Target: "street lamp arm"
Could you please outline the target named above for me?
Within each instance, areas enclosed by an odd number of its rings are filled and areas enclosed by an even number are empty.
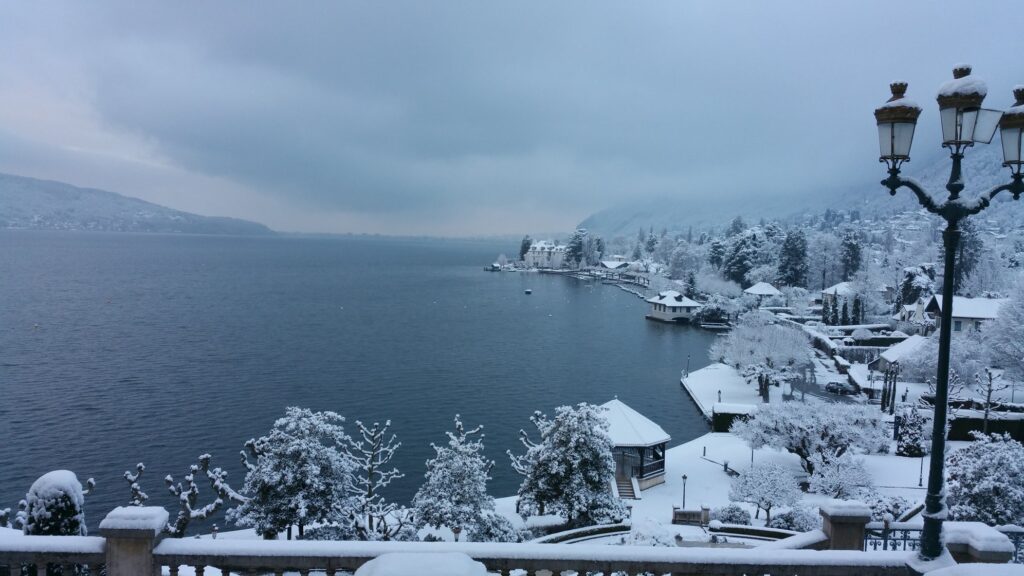
[[[898,168],[889,169],[889,177],[881,181],[881,184],[889,189],[891,195],[895,195],[897,190],[902,187],[908,188],[916,195],[919,202],[922,206],[930,212],[937,214],[941,213],[941,208],[927,192],[914,179],[901,177]]]
[[[1024,195],[1024,174],[1014,174],[1010,183],[1000,185],[994,187],[982,196],[985,197],[990,201],[996,197],[1000,193],[1004,191],[1010,192],[1013,196],[1014,200],[1018,200],[1023,193]]]

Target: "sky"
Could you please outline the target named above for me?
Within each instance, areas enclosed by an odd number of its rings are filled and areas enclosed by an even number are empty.
[[[280,231],[470,236],[568,230],[594,211],[637,198],[665,197],[694,202],[742,202],[753,194],[783,196],[881,179],[873,109],[887,99],[889,81],[909,81],[908,96],[924,105],[913,156],[935,155],[939,149],[935,92],[957,63],[968,63],[989,83],[989,107],[1012,106],[1012,86],[1024,83],[1024,15],[1013,1],[692,1],[678,2],[530,1],[195,1],[8,2],[0,5],[0,171],[110,190],[179,209],[256,220]]]

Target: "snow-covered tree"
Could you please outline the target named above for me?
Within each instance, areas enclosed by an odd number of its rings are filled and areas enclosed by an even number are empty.
[[[723,276],[743,286],[748,284],[747,273],[757,265],[757,236],[753,233],[745,233],[734,241],[726,255],[721,268]]]
[[[709,352],[710,358],[714,361],[726,363],[741,369],[751,368],[753,373],[770,375],[777,380],[784,377],[783,371],[795,369],[801,367],[812,359],[813,353],[808,337],[801,329],[781,324],[775,316],[769,313],[755,310],[744,314],[730,332],[725,336],[716,340]]]
[[[716,269],[720,269],[723,265],[726,254],[726,247],[725,243],[719,240],[713,240],[710,245],[708,256],[708,263]]]
[[[877,409],[864,406],[841,404],[820,404],[809,410],[805,404],[791,402],[762,405],[748,420],[734,423],[731,431],[755,448],[766,446],[786,450],[800,457],[805,472],[813,473],[815,468],[813,456],[818,455],[825,461],[837,458],[848,452],[861,453],[879,452],[887,449],[888,439],[884,424]]]
[[[614,476],[615,466],[612,454],[612,443],[608,433],[609,424],[603,415],[604,407],[582,403],[575,406],[561,406],[556,409],[554,418],[550,419],[538,412],[531,418],[536,426],[540,437],[536,443],[530,441],[526,433],[521,430],[521,437],[528,451],[519,457],[509,453],[514,469],[525,476],[518,492],[520,515],[553,513],[563,515],[570,526],[581,526],[618,520],[624,516],[625,511],[620,501],[611,495],[609,487]]]
[[[841,260],[843,272],[843,281],[851,280],[861,266],[862,256],[861,241],[855,232],[849,232],[844,235],[841,246]]]
[[[935,266],[931,263],[926,263],[916,266],[904,267],[898,290],[894,309],[898,311],[903,304],[912,305],[922,298],[928,297],[935,293]]]
[[[766,524],[768,527],[799,532],[806,532],[821,529],[822,525],[822,519],[819,512],[803,506],[796,506],[790,510],[777,515]]]
[[[129,506],[144,506],[148,499],[148,495],[142,491],[139,481],[145,469],[144,463],[139,462],[136,466],[136,471],[134,474],[129,471],[124,471],[123,478],[128,482],[131,495],[129,501]]]
[[[86,536],[87,532],[84,507],[85,497],[95,486],[94,479],[88,478],[85,490],[77,477],[73,472],[66,470],[55,470],[43,475],[32,484],[24,500],[20,501],[16,523],[26,535],[77,536]]]
[[[806,287],[808,280],[807,243],[806,237],[801,229],[790,230],[783,242],[779,256],[778,273],[778,282],[784,286]]]
[[[728,236],[735,236],[742,233],[747,228],[746,224],[741,216],[736,216],[732,221],[729,227],[726,232]]]
[[[951,518],[956,520],[979,521],[991,525],[1018,524],[1024,522],[1024,446],[1007,435],[987,435],[977,434],[975,441],[966,447],[951,452],[947,457],[947,502]]]
[[[527,253],[532,245],[533,241],[529,235],[525,235],[522,240],[520,245],[519,256],[519,261],[524,261],[526,253]]]
[[[436,453],[435,458],[427,460],[425,481],[413,498],[416,519],[421,526],[446,527],[452,530],[457,541],[461,532],[468,531],[483,535],[492,530],[481,530],[484,524],[496,521],[493,517],[484,518],[494,510],[494,499],[486,493],[486,485],[493,462],[483,457],[482,426],[466,431],[460,418],[456,415],[454,432],[447,432],[449,441],[446,446],[431,445]]]
[[[729,495],[730,500],[749,503],[766,512],[766,522],[771,522],[771,512],[772,508],[790,506],[800,499],[801,494],[793,474],[783,466],[776,462],[770,461],[753,466],[738,477],[733,479]]]
[[[927,435],[928,421],[917,408],[905,405],[900,414],[899,434],[897,440],[896,455],[910,457],[920,457],[927,453],[927,448],[929,444]]]
[[[989,364],[989,347],[975,334],[964,332],[953,332],[951,342],[950,369],[960,375],[973,375],[982,372]],[[931,336],[913,351],[905,356],[900,362],[901,378],[907,381],[925,382],[934,379],[936,375],[936,360],[938,356],[938,333]]]
[[[956,265],[953,272],[954,293],[962,294],[965,279],[973,273],[982,257],[985,247],[973,220],[969,219],[961,220],[960,229],[961,234],[957,249]],[[944,262],[944,245],[940,245],[940,253],[939,260]]]
[[[584,249],[587,236],[587,231],[584,229],[577,229],[572,234],[566,246],[566,259],[572,266],[577,267],[579,266],[584,257]]]
[[[205,520],[222,507],[226,499],[245,506],[248,499],[233,490],[227,482],[227,472],[220,468],[211,468],[211,454],[203,454],[198,457],[198,463],[191,465],[189,473],[184,476],[184,483],[176,482],[170,474],[165,477],[165,482],[170,493],[179,500],[179,511],[175,520],[167,524],[165,531],[172,537],[180,538],[184,536],[190,523],[195,520]],[[214,501],[201,507],[197,506],[199,491],[195,477],[201,473],[206,476],[212,489],[217,496]]]
[[[825,458],[822,454],[815,454],[810,458],[814,466],[814,470],[810,478],[810,491],[838,499],[855,499],[866,493],[870,493],[873,487],[873,479],[865,469],[863,460],[855,457],[848,452],[836,457]]]
[[[905,498],[898,496],[886,496],[875,493],[862,499],[870,506],[872,512],[871,517],[872,521],[898,520],[905,514],[913,508],[913,504]]]
[[[1001,307],[997,318],[985,326],[983,337],[990,354],[992,364],[1004,370],[1007,377],[1019,381],[1024,380],[1024,283],[1019,283],[1010,296],[1010,300]]]
[[[356,421],[360,439],[347,437],[348,454],[355,466],[350,492],[353,498],[352,521],[356,537],[361,540],[393,540],[407,532],[405,522],[410,515],[404,510],[385,500],[380,492],[394,480],[403,477],[399,470],[388,466],[400,444],[395,435],[388,435],[391,422],[387,421],[382,425],[376,422],[368,428],[362,422]]]
[[[287,530],[290,538],[292,525],[297,525],[300,538],[306,526],[312,523],[348,523],[355,506],[351,493],[355,464],[346,449],[350,441],[343,429],[344,417],[331,411],[316,412],[296,407],[287,407],[285,416],[276,421],[268,435],[247,441],[241,454],[242,462],[247,469],[244,490],[251,497],[228,516],[239,525],[253,527],[258,534],[267,537]]]

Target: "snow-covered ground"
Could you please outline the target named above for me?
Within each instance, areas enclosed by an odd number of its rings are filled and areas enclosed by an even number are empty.
[[[737,370],[730,366],[719,363],[715,363],[680,378],[681,382],[707,419],[711,419],[713,412],[713,407],[717,403],[740,405],[761,405],[763,401],[755,385],[747,383]],[[773,401],[781,401],[782,389],[772,387],[769,393]]]

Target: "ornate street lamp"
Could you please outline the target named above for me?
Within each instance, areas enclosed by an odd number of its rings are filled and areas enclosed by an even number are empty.
[[[1024,127],[1024,87],[1015,88],[1016,105],[1004,114],[980,107],[988,91],[984,82],[970,75],[971,66],[956,66],[953,80],[941,85],[937,98],[940,110],[944,147],[950,150],[952,165],[946,188],[948,197],[939,203],[915,181],[900,177],[900,166],[911,159],[909,155],[920,107],[905,98],[906,83],[897,82],[891,85],[892,98],[875,111],[880,143],[880,162],[887,164],[889,177],[881,182],[893,196],[900,187],[910,188],[924,208],[947,221],[943,237],[945,250],[939,347],[930,465],[920,555],[923,560],[932,560],[942,555],[941,530],[946,511],[944,499],[944,461],[953,298],[953,273],[962,220],[987,208],[994,196],[1008,190],[1016,201],[1024,191],[1024,177],[1021,173],[1021,132]],[[996,126],[1000,126],[1005,165],[1011,169],[1011,182],[995,187],[973,200],[959,199],[964,187],[961,175],[961,163],[965,150],[977,143],[990,143]]]

